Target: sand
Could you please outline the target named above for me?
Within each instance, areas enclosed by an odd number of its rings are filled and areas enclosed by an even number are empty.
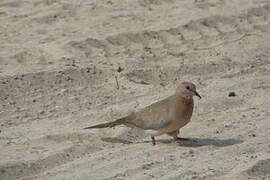
[[[45,180],[96,179],[238,179],[270,179],[270,1],[262,0],[104,0],[79,1],[64,0],[1,0],[0,6],[0,180],[20,179],[25,180],[40,179]],[[169,136],[157,137],[157,146],[152,146],[150,138],[140,131],[121,126],[110,129],[90,130],[83,130],[84,127],[114,120],[128,114],[135,109],[144,107],[173,93],[177,83],[183,81],[193,81],[203,98],[199,100],[195,98],[195,108],[191,123],[181,130],[180,135],[194,140],[181,144],[174,143]],[[119,89],[116,83],[118,79]]]

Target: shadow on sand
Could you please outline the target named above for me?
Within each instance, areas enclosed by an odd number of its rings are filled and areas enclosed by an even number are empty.
[[[225,139],[207,138],[191,138],[190,141],[184,141],[180,143],[177,143],[181,146],[188,147],[193,147],[208,146],[213,145],[211,146],[224,147],[229,146],[237,144],[243,143],[243,141],[238,139]],[[136,142],[131,142],[133,141],[117,138],[113,138],[107,137],[109,138],[102,138],[103,141],[113,143],[131,144],[148,143],[152,143],[152,141],[151,140]],[[174,143],[176,142],[171,139],[159,139],[161,140],[156,140],[157,143],[167,144]]]
[[[127,140],[115,137],[116,138],[108,137],[106,138],[101,138],[101,140],[106,142],[113,143],[129,144],[135,144],[135,143],[129,140]]]

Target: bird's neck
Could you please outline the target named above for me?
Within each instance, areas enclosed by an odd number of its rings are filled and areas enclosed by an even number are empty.
[[[182,103],[186,105],[193,105],[193,96],[190,96],[186,95],[188,96],[182,95],[184,96],[178,96],[178,100]]]

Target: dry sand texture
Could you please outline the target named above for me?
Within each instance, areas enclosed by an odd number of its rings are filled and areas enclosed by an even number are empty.
[[[26,180],[39,179],[67,180],[74,179],[207,179],[270,179],[270,7],[270,0],[87,0],[0,0],[0,167],[0,180],[22,179]],[[133,109],[140,108],[165,97],[174,91],[176,83],[187,79],[195,83],[203,99],[195,102],[195,111],[191,123],[182,129],[181,135],[198,141],[179,145],[171,141],[170,137],[162,136],[158,138],[157,146],[152,146],[149,138],[137,130],[131,130],[125,127],[88,131],[81,128],[112,120],[127,114]],[[120,88],[116,87],[115,76],[117,76]],[[228,96],[229,92],[235,92],[236,96]],[[119,67],[124,69],[117,73]]]

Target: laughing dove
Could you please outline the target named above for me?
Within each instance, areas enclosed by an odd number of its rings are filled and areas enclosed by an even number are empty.
[[[186,124],[190,122],[194,106],[193,97],[195,95],[201,98],[201,97],[196,91],[196,87],[193,83],[187,82],[181,82],[178,86],[174,94],[163,100],[152,104],[146,107],[141,110],[134,112],[127,116],[111,122],[97,125],[85,128],[83,129],[102,128],[113,127],[119,125],[125,125],[131,127],[136,127],[145,130],[154,130],[151,134],[152,142],[155,146],[155,137],[160,135],[167,134],[171,136],[178,142],[188,139],[178,137],[179,129],[186,125]]]

